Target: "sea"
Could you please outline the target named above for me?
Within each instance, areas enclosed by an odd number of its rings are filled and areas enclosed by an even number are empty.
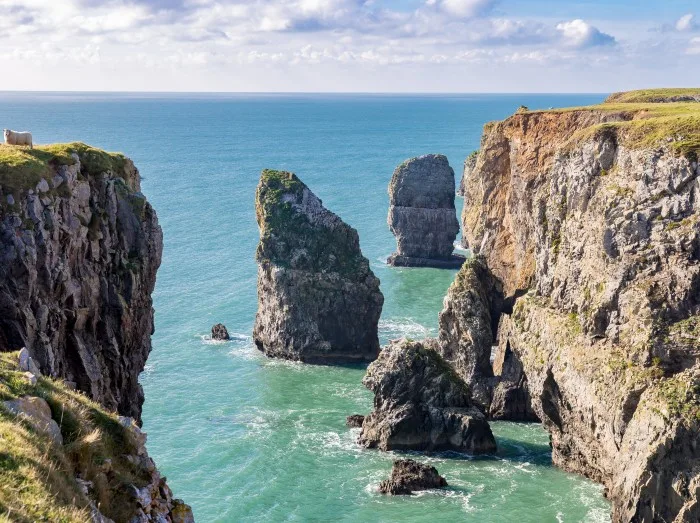
[[[391,268],[384,262],[396,246],[387,224],[388,184],[394,168],[407,158],[430,153],[446,154],[459,182],[464,159],[479,146],[483,124],[507,117],[523,104],[531,109],[593,104],[602,101],[606,94],[458,94],[452,95],[59,93],[0,93],[0,127],[33,131],[35,143],[80,141],[131,156],[143,176],[142,189],[156,210],[164,233],[164,252],[154,295],[155,319],[153,349],[141,378],[146,398],[143,416],[149,451],[176,495],[192,506],[197,522],[562,522],[609,522],[611,509],[600,485],[553,467],[548,435],[539,424],[492,422],[499,450],[493,455],[474,457],[453,453],[411,456],[435,466],[450,484],[447,489],[391,498],[377,493],[378,483],[389,475],[392,461],[407,454],[364,449],[356,444],[358,430],[345,427],[346,415],[370,412],[373,396],[361,384],[364,368],[318,366],[268,359],[258,352],[250,337],[256,309],[256,265],[254,256],[259,233],[255,220],[254,194],[262,168],[293,170],[330,209],[359,231],[361,247],[380,281],[385,302],[379,326],[380,342],[404,336],[416,339],[437,334],[438,314],[455,271],[421,268]],[[224,322],[233,338],[228,343],[209,340],[211,325]]]

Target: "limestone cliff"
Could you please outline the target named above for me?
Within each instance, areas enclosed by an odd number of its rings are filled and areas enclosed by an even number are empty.
[[[256,196],[256,211],[261,236],[256,255],[258,263],[258,308],[253,333],[256,346],[267,355],[315,363],[333,363],[374,360],[379,352],[378,323],[383,303],[378,280],[370,269],[368,260],[361,253],[357,231],[343,222],[338,216],[324,208],[321,201],[292,173],[267,170],[262,173]]]
[[[459,268],[465,258],[453,255],[454,242],[459,231],[459,226],[455,209],[455,186],[454,173],[445,156],[432,154],[406,160],[395,169],[389,186],[390,206],[387,223],[397,240],[397,252],[391,255],[388,260],[389,265],[418,267],[427,266],[442,268]]]
[[[151,295],[162,253],[162,234],[155,212],[140,191],[140,176],[131,161],[121,155],[106,153],[82,144],[46,146],[32,150],[0,146],[0,351],[27,347],[43,374],[74,382],[79,389],[109,409],[140,420],[143,392],[138,380],[151,348],[150,337],[154,327]]]
[[[487,124],[474,170],[467,180],[463,225],[465,244],[484,257],[491,272],[501,282],[505,298],[513,301],[511,313],[504,309],[498,330],[498,344],[521,363],[533,408],[551,434],[554,463],[604,483],[613,504],[614,521],[697,521],[700,517],[700,450],[695,443],[700,431],[700,227],[698,223],[700,187],[697,157],[700,147],[700,103],[667,101],[665,92],[617,95],[608,103],[591,107],[533,112],[521,111],[504,121]]]
[[[457,194],[460,196],[465,196],[467,182],[475,166],[478,155],[478,151],[474,151],[465,159],[463,167],[463,172],[457,190]]]

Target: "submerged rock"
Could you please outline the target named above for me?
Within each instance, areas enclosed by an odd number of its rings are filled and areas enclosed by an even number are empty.
[[[365,418],[358,442],[368,448],[376,447],[382,450],[423,450],[427,451],[450,450],[475,454],[495,451],[496,445],[493,435],[483,413],[473,405],[469,389],[435,350],[436,340],[415,342],[404,339],[393,341],[381,351],[378,359],[369,366],[362,383],[374,393],[374,410]]]
[[[353,415],[351,415],[346,418],[346,425],[349,427],[353,428],[357,428],[362,427],[363,421],[364,423],[365,416],[357,414]]]
[[[428,465],[423,464],[410,459],[396,460],[393,465],[390,478],[381,482],[379,488],[380,493],[395,495],[409,495],[418,490],[424,490],[441,488],[448,485],[444,477],[440,476],[436,468]]]
[[[218,323],[213,326],[211,330],[211,339],[214,340],[226,341],[230,339],[230,336],[224,324]]]
[[[337,363],[375,360],[379,351],[378,324],[383,302],[378,280],[370,269],[368,260],[361,253],[357,231],[323,206],[321,201],[293,173],[264,170],[256,194],[256,214],[261,236],[256,255],[258,263],[258,306],[253,335],[257,347],[267,355],[313,363]]]
[[[397,252],[388,259],[389,265],[402,266],[449,268],[459,268],[465,258],[453,255],[454,242],[459,231],[455,208],[455,182],[454,173],[445,156],[432,154],[407,160],[396,168],[389,185],[390,207],[388,217],[388,224],[397,241]]]

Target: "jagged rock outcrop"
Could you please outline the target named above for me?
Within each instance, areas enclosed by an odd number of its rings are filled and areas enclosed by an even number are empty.
[[[510,312],[513,300],[504,298],[501,282],[490,272],[483,257],[477,255],[465,262],[449,289],[444,301],[444,307],[439,316],[438,350],[470,388],[473,399],[480,409],[494,419],[502,419],[514,421],[536,421],[537,417],[532,409],[526,380],[520,362],[507,345],[498,348],[493,366],[491,361],[492,349],[499,339],[508,339],[505,335],[497,335],[501,314]]]
[[[211,330],[211,340],[225,341],[230,340],[230,336],[224,324],[218,323],[213,326]]]
[[[362,427],[365,417],[364,415],[355,414],[347,417],[346,420],[346,425],[351,428],[358,428]]]
[[[388,260],[389,265],[402,266],[450,268],[459,268],[464,258],[453,255],[454,242],[459,231],[454,202],[455,196],[455,184],[454,173],[445,156],[431,154],[407,160],[397,167],[393,174],[389,187],[390,205],[388,217],[388,224],[397,241],[397,252],[391,255]]]
[[[492,432],[482,412],[474,406],[469,389],[435,350],[437,342],[429,339],[418,343],[404,339],[393,341],[381,351],[378,359],[370,365],[362,383],[374,393],[374,409],[364,420],[359,440],[360,445],[383,450],[423,450],[427,451],[452,450],[474,454],[494,452],[496,445]]]
[[[700,253],[698,145],[700,141],[700,104],[665,104],[625,105],[617,103],[579,109],[533,112],[523,111],[503,121],[486,125],[475,169],[468,181],[463,219],[464,242],[485,258],[488,267],[502,283],[505,297],[514,301],[512,314],[502,315],[498,341],[522,366],[533,408],[550,433],[555,464],[603,483],[612,502],[614,521],[697,521],[700,517],[697,488],[700,483],[700,449],[693,443],[700,435]],[[639,101],[634,94],[623,100]]]
[[[462,176],[456,193],[460,196],[464,196],[467,184],[468,179],[476,165],[476,161],[478,156],[478,151],[474,151],[465,159],[464,163]]]
[[[0,352],[26,347],[43,374],[76,382],[78,389],[110,409],[140,420],[143,393],[138,378],[151,348],[150,337],[154,327],[151,295],[161,258],[162,234],[155,212],[141,192],[138,171],[130,160],[120,155],[105,153],[81,144],[67,144],[29,150],[2,146],[0,157]]]
[[[410,495],[415,491],[441,488],[448,485],[444,477],[440,476],[436,468],[428,465],[423,464],[411,459],[394,460],[390,478],[381,482],[379,488],[380,493],[395,495]]]
[[[257,347],[267,355],[313,363],[337,363],[375,360],[379,351],[378,324],[384,297],[379,289],[379,281],[370,269],[368,260],[361,254],[357,231],[346,224],[336,215],[324,208],[321,201],[293,173],[264,170],[256,194],[256,215],[261,234],[256,256],[258,263],[258,306],[253,335]]]

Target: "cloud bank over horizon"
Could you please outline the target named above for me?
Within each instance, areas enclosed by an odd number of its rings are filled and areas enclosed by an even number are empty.
[[[687,71],[700,69],[700,28],[690,3],[675,1],[673,8],[643,9],[628,1],[609,2],[590,0],[589,16],[576,4],[558,3],[555,10],[541,1],[453,0],[0,0],[0,67],[7,72],[1,90],[273,91],[496,92],[608,91],[641,86],[687,85],[697,79]]]

